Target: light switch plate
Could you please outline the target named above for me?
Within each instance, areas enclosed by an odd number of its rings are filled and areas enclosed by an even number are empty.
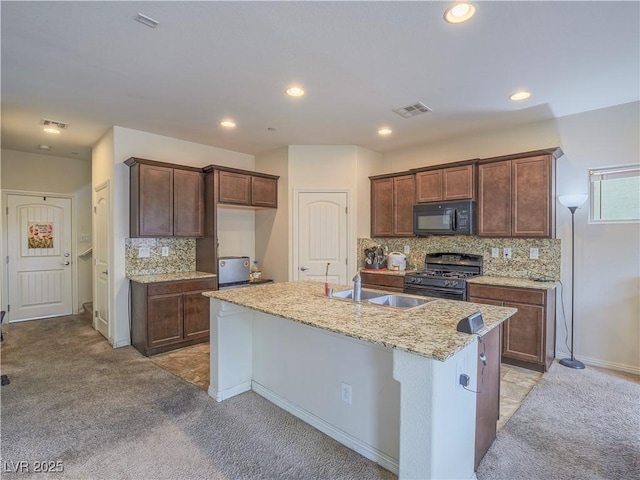
[[[538,259],[539,257],[539,249],[536,247],[531,247],[530,250],[530,259]]]
[[[161,250],[161,255],[164,257],[169,256],[169,247],[167,246],[163,246]]]
[[[495,247],[493,248],[492,249],[492,258],[499,258],[500,253],[500,249],[496,247]]]
[[[405,254],[405,255],[410,253],[410,246],[408,245],[404,245],[403,253]]]
[[[150,256],[150,251],[149,247],[139,247],[138,256],[140,258],[145,258]]]

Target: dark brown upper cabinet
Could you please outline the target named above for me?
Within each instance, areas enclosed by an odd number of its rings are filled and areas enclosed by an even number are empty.
[[[130,167],[130,237],[202,237],[204,233],[204,176],[202,169],[132,157],[124,163]]]
[[[277,188],[278,176],[223,167],[216,166],[212,166],[212,168],[218,171],[218,204],[240,205],[254,207],[277,208]]]
[[[559,148],[553,148],[519,154],[480,160],[478,167],[478,235],[490,237],[540,237],[553,238],[555,234],[555,160],[564,154]]]
[[[371,185],[371,237],[380,237],[413,236],[413,208],[415,197],[415,175],[406,173],[395,175],[386,175],[370,177]]]
[[[475,199],[476,195],[476,160],[461,162],[454,166],[446,167],[422,169],[415,171],[416,193],[416,202],[420,203],[455,200]]]

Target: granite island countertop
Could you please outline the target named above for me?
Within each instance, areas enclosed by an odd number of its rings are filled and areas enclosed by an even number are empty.
[[[559,282],[552,280],[544,281],[522,278],[509,277],[487,276],[477,276],[466,280],[468,284],[473,284],[510,287],[525,288],[544,290],[554,289],[558,286]]]
[[[190,271],[188,272],[184,272],[164,274],[156,274],[134,275],[126,277],[131,281],[145,284],[148,283],[153,283],[186,280],[193,280],[216,277],[216,274],[196,271]]]
[[[388,307],[373,305],[366,302],[357,303],[324,296],[324,285],[320,282],[301,281],[270,284],[251,288],[204,292],[203,295],[357,339],[391,348],[395,348],[440,361],[444,361],[474,341],[477,336],[457,332],[456,327],[460,320],[480,310],[483,316],[485,327],[477,333],[483,335],[499,325],[518,311],[513,308],[438,299],[416,308],[407,310],[400,310]],[[346,286],[332,285],[335,291],[346,290]]]

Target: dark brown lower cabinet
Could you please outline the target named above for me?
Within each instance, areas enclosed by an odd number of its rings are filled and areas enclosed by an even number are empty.
[[[380,273],[372,273],[361,271],[362,288],[369,288],[377,290],[382,290],[402,293],[403,291],[404,276],[388,273],[390,274]]]
[[[496,437],[497,423],[499,419],[500,397],[501,328],[497,327],[480,338],[478,348],[477,382],[476,413],[475,470]],[[481,353],[485,353],[486,361],[486,366],[480,358]]]
[[[147,356],[207,341],[209,340],[209,298],[202,295],[202,292],[216,289],[216,278],[150,283],[131,282],[132,299],[131,304],[131,336],[133,346],[143,354]]]
[[[506,321],[503,325],[502,354],[502,362],[542,372],[547,371],[555,357],[555,288],[550,290],[509,287],[501,287],[486,285],[468,284],[468,301],[517,308],[518,312]]]

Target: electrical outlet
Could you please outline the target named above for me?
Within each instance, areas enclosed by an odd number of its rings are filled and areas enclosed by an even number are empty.
[[[500,254],[500,249],[496,247],[495,247],[493,248],[492,249],[492,258],[499,258]]]
[[[505,247],[503,250],[503,254],[504,258],[508,259],[512,258],[512,254],[511,249],[510,247]]]
[[[163,246],[161,249],[161,255],[164,257],[169,256],[169,247],[167,246]]]
[[[405,254],[405,255],[410,253],[410,246],[408,245],[404,245],[403,253]]]
[[[460,358],[457,362],[456,367],[456,373],[455,382],[456,386],[460,385],[459,380],[464,374],[465,368],[465,362],[464,358]]]
[[[350,404],[352,404],[352,387],[351,385],[344,382],[341,382],[341,398],[343,402]]]
[[[139,247],[138,256],[140,258],[145,258],[150,256],[150,251],[149,247]]]
[[[539,257],[539,249],[536,247],[531,247],[530,250],[530,259],[538,259]]]

